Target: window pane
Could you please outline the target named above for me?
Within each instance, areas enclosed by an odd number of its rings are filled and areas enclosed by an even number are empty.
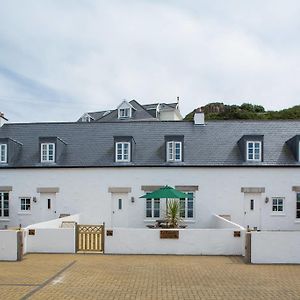
[[[160,199],[154,199],[154,217],[156,218],[160,217]]]
[[[9,193],[5,193],[3,194],[4,198],[2,199],[6,200],[9,200]]]
[[[300,218],[300,210],[297,210],[296,214],[296,218]]]

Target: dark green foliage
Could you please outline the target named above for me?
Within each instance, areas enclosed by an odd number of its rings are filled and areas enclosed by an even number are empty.
[[[277,120],[296,119],[300,119],[300,105],[278,111],[265,111],[264,107],[260,105],[254,105],[249,103],[245,103],[239,106],[237,105],[225,105],[222,103],[210,103],[200,109],[205,112],[205,120]],[[194,115],[195,109],[185,117],[184,120],[192,121]]]

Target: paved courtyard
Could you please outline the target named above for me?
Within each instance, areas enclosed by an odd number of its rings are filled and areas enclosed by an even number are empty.
[[[292,265],[245,265],[239,257],[178,256],[156,256],[88,255],[30,254],[25,256],[23,262],[0,262],[0,299],[123,299],[274,299],[300,299],[300,266]]]

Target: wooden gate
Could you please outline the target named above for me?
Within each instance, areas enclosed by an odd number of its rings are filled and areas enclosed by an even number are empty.
[[[76,249],[77,247],[77,252],[89,252],[104,253],[104,224],[102,225],[77,225],[76,232],[77,230],[77,242]]]

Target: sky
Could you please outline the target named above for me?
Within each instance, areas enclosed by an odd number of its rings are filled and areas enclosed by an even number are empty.
[[[119,1],[83,0],[25,0],[0,0],[0,109],[11,122],[70,121],[76,121],[84,112],[114,109],[124,100],[135,99],[142,104],[161,102],[175,102],[178,95],[181,112],[184,116],[195,108],[211,102],[222,102],[226,104],[250,103],[263,105],[266,109],[275,110],[300,104],[300,1],[296,0],[209,0],[205,1],[199,0],[123,0]]]

